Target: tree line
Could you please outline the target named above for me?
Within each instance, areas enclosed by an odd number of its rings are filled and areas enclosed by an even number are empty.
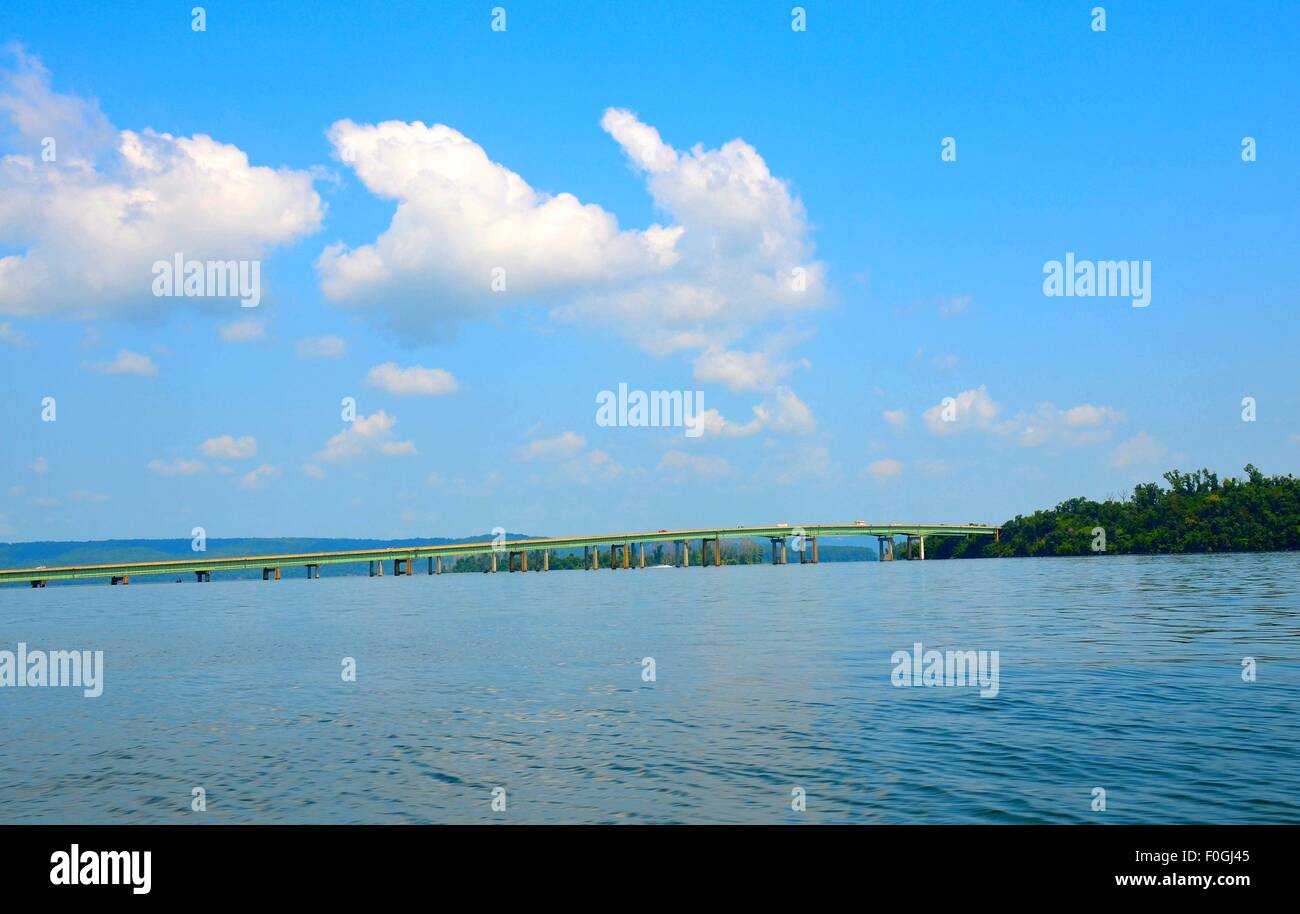
[[[992,542],[986,537],[940,538],[932,545],[927,539],[927,558],[969,558],[1025,556],[1075,556],[1101,553],[1151,554],[1300,550],[1300,479],[1293,476],[1265,476],[1256,466],[1247,464],[1244,478],[1228,477],[1222,480],[1207,468],[1187,474],[1172,470],[1162,475],[1165,483],[1139,483],[1129,499],[1098,501],[1080,497],[1069,499],[1052,508],[1014,517],[1002,526],[1000,541]]]

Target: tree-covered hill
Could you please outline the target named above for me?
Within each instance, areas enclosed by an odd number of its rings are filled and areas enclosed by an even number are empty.
[[[1231,477],[1221,480],[1207,469],[1187,474],[1172,470],[1163,475],[1167,487],[1153,482],[1138,485],[1129,499],[1098,502],[1085,498],[1072,498],[1050,509],[1016,517],[1003,525],[1000,542],[990,542],[986,537],[940,540],[927,549],[927,557],[946,558],[1089,555],[1098,552],[1096,529],[1104,530],[1105,552],[1121,554],[1189,553],[1300,550],[1300,479],[1290,475],[1267,477],[1253,465],[1245,466],[1245,479]]]

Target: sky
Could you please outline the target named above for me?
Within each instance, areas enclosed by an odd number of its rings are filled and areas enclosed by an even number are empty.
[[[6,3],[0,20],[0,541],[210,536],[467,536],[502,528],[551,535],[777,523],[996,523],[1076,496],[1121,497],[1172,468],[1294,473],[1300,465],[1300,386],[1296,382],[1300,247],[1300,13],[1294,3],[1103,3],[1096,2],[902,3],[697,3],[503,3],[206,3],[201,31],[188,3]],[[630,391],[698,392],[703,407],[692,429],[599,423],[596,398],[625,384]],[[258,273],[260,300],[158,293],[158,262],[233,260]],[[1149,304],[1134,308],[1132,295],[1045,295],[1045,264],[1128,260],[1149,282]]]

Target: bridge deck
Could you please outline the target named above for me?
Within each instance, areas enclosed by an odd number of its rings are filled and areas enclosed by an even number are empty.
[[[833,536],[942,536],[995,535],[1000,528],[980,525],[849,524],[845,525],[825,525],[713,528],[503,541],[486,540],[472,543],[398,547],[330,552],[229,557],[201,556],[191,559],[165,561],[0,570],[0,584],[216,571],[351,563],[443,557],[456,557],[479,554],[595,547],[633,543],[671,542],[685,540],[790,537],[800,534],[806,537]]]

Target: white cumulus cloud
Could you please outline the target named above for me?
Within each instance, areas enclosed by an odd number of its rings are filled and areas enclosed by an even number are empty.
[[[724,346],[767,318],[819,304],[824,297],[824,268],[813,259],[803,207],[750,144],[735,139],[716,149],[674,150],[629,111],[608,109],[600,123],[644,176],[655,204],[674,224],[624,230],[611,212],[566,193],[542,194],[463,134],[445,125],[390,121],[370,126],[341,120],[328,131],[337,156],[376,195],[397,202],[391,225],[372,242],[355,246],[338,243],[328,246],[316,262],[325,295],[341,304],[370,312],[408,336],[428,340],[459,321],[546,296],[556,317],[601,325],[656,353]]]
[[[203,135],[187,137],[151,130],[113,129],[94,102],[53,92],[50,76],[37,59],[11,49],[12,66],[0,70],[0,114],[23,141],[21,151],[0,157],[0,235],[19,251],[0,258],[0,314],[86,317],[154,314],[177,303],[202,303],[204,299],[153,297],[153,263],[182,254],[189,260],[259,260],[274,246],[290,243],[319,229],[324,209],[307,172],[252,165],[245,151]],[[39,155],[43,136],[57,140],[55,161],[43,161]]]
[[[348,462],[376,454],[387,456],[405,456],[417,453],[413,441],[395,441],[393,431],[397,419],[381,410],[369,416],[359,416],[347,427],[330,438],[323,449],[315,455],[313,463]]]
[[[398,396],[433,396],[447,394],[455,391],[458,386],[452,374],[442,369],[431,369],[416,365],[404,368],[391,361],[372,368],[367,375],[366,383]]]

